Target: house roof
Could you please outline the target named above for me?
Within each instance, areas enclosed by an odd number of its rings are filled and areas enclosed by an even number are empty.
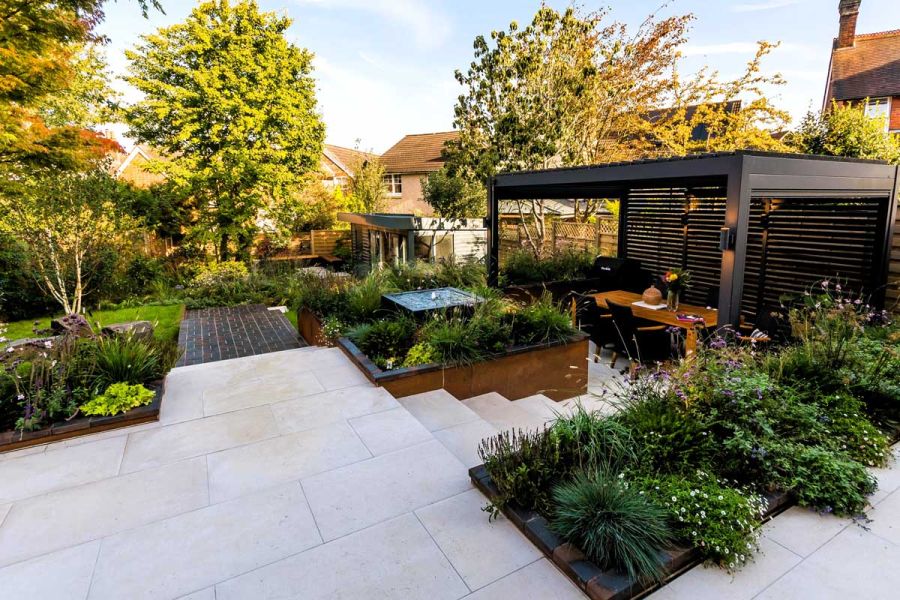
[[[690,105],[685,108],[685,113],[684,118],[686,122],[691,122],[695,114],[701,106],[720,106],[724,104],[726,113],[739,113],[742,107],[742,100],[730,100],[723,103],[712,103],[708,105],[700,104]],[[668,117],[677,109],[673,108],[651,109],[647,114],[647,120],[651,123],[655,123],[660,120]],[[691,134],[692,141],[705,141],[709,138],[708,123],[698,123],[693,128]]]
[[[833,49],[829,86],[826,102],[831,99],[840,101],[874,97],[900,95],[900,29],[877,33],[856,35],[854,46]]]
[[[359,163],[377,158],[376,154],[329,144],[325,144],[323,150],[323,154],[352,178],[354,175],[354,170]]]
[[[128,154],[122,153],[118,153],[113,159],[111,166],[116,177],[118,177],[130,164],[134,160],[139,156],[148,161],[161,159],[161,154],[150,146],[145,144],[136,144]]]
[[[444,163],[442,151],[446,142],[457,139],[458,131],[406,135],[380,157],[387,173],[420,173],[436,171],[440,169]]]

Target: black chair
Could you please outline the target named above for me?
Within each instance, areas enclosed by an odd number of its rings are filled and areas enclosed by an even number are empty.
[[[623,305],[607,300],[607,304],[611,313],[616,332],[615,348],[610,366],[614,366],[619,354],[624,354],[633,362],[653,362],[665,360],[671,357],[672,352],[671,337],[667,330],[667,326],[640,319],[635,318],[630,306]]]
[[[707,289],[705,301],[705,305],[711,308],[718,309],[719,303],[720,288],[717,286]]]
[[[594,362],[598,362],[600,350],[604,348],[613,349],[615,344],[616,332],[609,309],[604,309],[598,306],[595,298],[590,295],[573,292],[568,297],[572,313],[573,325],[578,329],[589,335],[590,340],[597,346],[597,353],[593,355]]]

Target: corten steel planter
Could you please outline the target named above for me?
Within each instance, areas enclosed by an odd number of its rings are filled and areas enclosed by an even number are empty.
[[[322,323],[316,315],[306,308],[300,308],[297,318],[298,332],[310,346],[330,346],[330,343],[323,333]]]
[[[499,393],[511,401],[540,393],[558,401],[587,393],[588,373],[588,336],[579,333],[564,342],[517,347],[486,360],[469,365],[446,367],[436,364],[402,368],[385,371],[373,363],[353,342],[346,338],[338,339],[338,345],[371,382],[384,388],[397,398],[442,388],[461,400],[491,392]]]
[[[85,416],[66,421],[59,422],[38,430],[30,432],[8,431],[0,432],[0,453],[75,437],[141,424],[158,420],[165,386],[164,379],[146,385],[155,392],[155,397],[149,404],[137,407],[119,415],[109,416]]]

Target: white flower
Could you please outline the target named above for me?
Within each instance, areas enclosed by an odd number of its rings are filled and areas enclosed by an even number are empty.
[[[677,502],[677,498],[676,496],[672,496],[671,500],[673,501],[671,502]]]

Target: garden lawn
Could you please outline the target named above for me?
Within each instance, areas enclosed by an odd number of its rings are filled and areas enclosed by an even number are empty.
[[[180,322],[183,316],[184,310],[184,304],[174,304],[170,305],[149,305],[111,310],[94,311],[86,316],[92,325],[98,324],[102,326],[129,321],[146,320],[154,323],[154,334],[157,339],[164,340],[177,340]],[[38,319],[30,319],[9,323],[5,337],[11,340],[26,338],[34,335],[33,331],[35,320],[39,329],[46,329],[50,327],[51,316]]]

